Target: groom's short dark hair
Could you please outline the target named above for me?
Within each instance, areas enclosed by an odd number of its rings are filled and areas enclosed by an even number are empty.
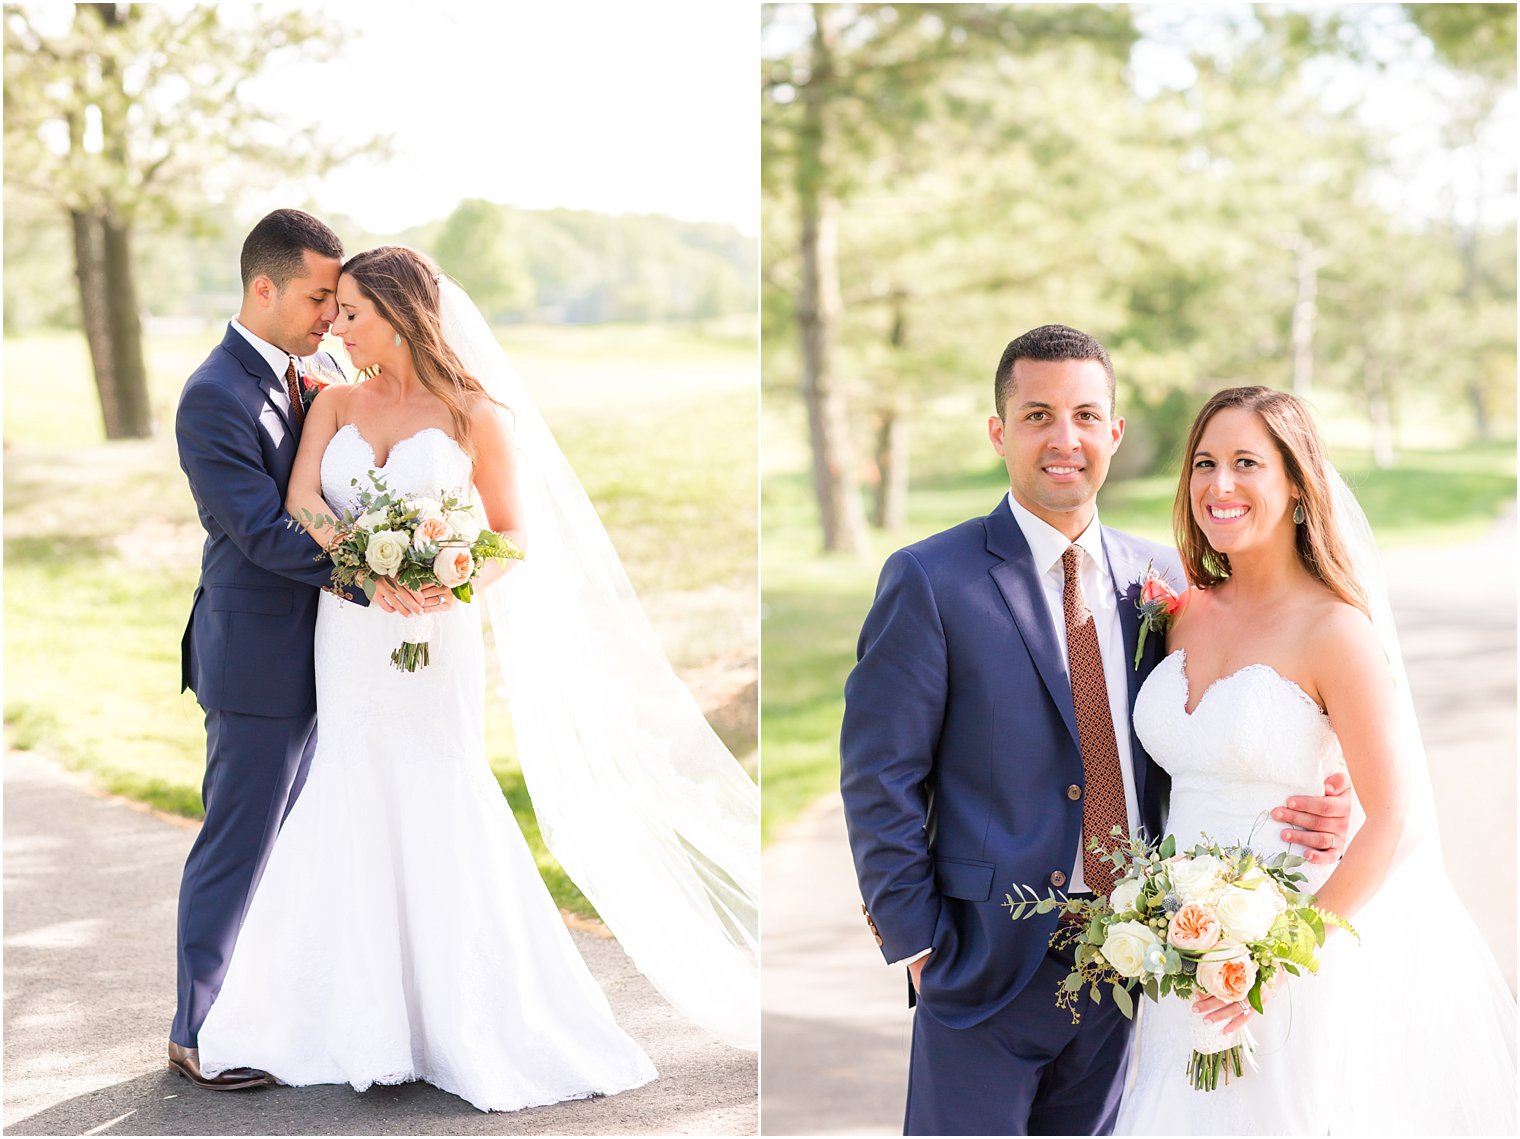
[[[265,275],[282,289],[289,280],[305,271],[304,252],[309,250],[325,257],[341,260],[344,256],[341,241],[329,227],[314,216],[296,209],[278,209],[265,216],[249,233],[242,247],[240,263],[242,284],[245,291],[257,275]]]
[[[1074,360],[1095,360],[1101,363],[1106,373],[1111,415],[1115,405],[1115,376],[1109,355],[1101,343],[1091,335],[1061,324],[1046,324],[1025,332],[1007,345],[998,365],[995,378],[995,405],[999,418],[1004,418],[1007,401],[1014,387],[1014,365],[1019,358],[1043,361]]]

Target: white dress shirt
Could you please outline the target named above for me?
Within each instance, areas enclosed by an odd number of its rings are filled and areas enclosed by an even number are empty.
[[[1095,621],[1121,771],[1128,826],[1132,836],[1138,832],[1140,820],[1130,737],[1130,714],[1128,688],[1129,653],[1124,642],[1117,595],[1103,549],[1101,530],[1097,513],[1075,543],[1018,503],[1010,492],[1006,500],[1030,548],[1063,662],[1068,659],[1063,601],[1065,579],[1062,556],[1071,543],[1083,549],[1078,572],[1083,595]],[[1068,882],[1067,893],[1088,892],[1083,871],[1082,843],[1080,837],[1074,867]]]
[[[276,383],[271,390],[271,398],[287,415],[291,410],[289,396],[284,377],[290,362],[295,360],[298,378],[302,375],[304,370],[299,359],[265,341],[250,331],[234,317],[229,323],[259,354],[269,364]]]

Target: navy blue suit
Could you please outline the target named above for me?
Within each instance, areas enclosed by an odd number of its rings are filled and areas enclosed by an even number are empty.
[[[973,519],[897,552],[885,563],[848,682],[841,739],[842,793],[859,883],[887,962],[902,960],[932,946],[918,993],[907,1123],[909,1134],[1093,1133],[1112,1128],[1129,1028],[1109,1002],[1085,1011],[1080,1029],[1055,1004],[1055,988],[1066,967],[1047,947],[1055,915],[1014,922],[1003,901],[1013,885],[1063,886],[1079,849],[1083,804],[1067,792],[1085,784],[1068,671],[1026,540],[1005,500],[986,517]],[[1127,647],[1138,637],[1137,596],[1148,561],[1180,583],[1173,551],[1104,527],[1103,542]],[[1149,762],[1132,731],[1130,743],[1143,824],[1157,834],[1168,789],[1165,773]],[[1164,638],[1151,637],[1139,670],[1128,669],[1131,708],[1140,683],[1164,653]]]
[[[301,428],[271,397],[280,382],[255,348],[230,325],[222,342],[190,376],[182,392],[175,421],[179,456],[206,533],[200,577],[182,642],[182,687],[193,690],[206,715],[207,767],[203,786],[204,822],[187,860],[180,890],[178,920],[178,1002],[170,1039],[194,1048],[198,1031],[218,990],[246,907],[287,808],[298,792],[315,743],[316,709],[313,642],[319,588],[330,584],[331,563],[309,536],[291,527],[283,505]]]

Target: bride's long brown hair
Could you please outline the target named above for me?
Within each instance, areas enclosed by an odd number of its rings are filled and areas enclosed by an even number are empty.
[[[474,449],[469,437],[469,407],[475,397],[483,397],[503,407],[487,393],[479,380],[469,373],[443,337],[440,315],[439,269],[423,254],[404,246],[387,245],[359,253],[343,264],[342,273],[350,276],[381,315],[403,338],[422,387],[447,405],[454,428],[454,435],[463,450],[473,458]]]
[[[1300,561],[1311,574],[1345,602],[1369,613],[1365,591],[1354,573],[1352,561],[1339,534],[1333,512],[1333,496],[1323,444],[1306,407],[1291,394],[1260,386],[1228,388],[1215,394],[1200,409],[1189,432],[1181,464],[1181,474],[1173,511],[1174,532],[1185,572],[1192,585],[1206,589],[1223,583],[1231,574],[1228,556],[1214,551],[1193,515],[1190,492],[1193,458],[1208,422],[1221,410],[1238,407],[1256,414],[1272,437],[1283,460],[1287,477],[1300,492],[1305,521],[1295,527],[1296,548]]]

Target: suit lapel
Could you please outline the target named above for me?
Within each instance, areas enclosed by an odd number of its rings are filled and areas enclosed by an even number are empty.
[[[986,518],[987,550],[1001,560],[989,572],[1006,603],[1028,651],[1074,742],[1078,737],[1068,667],[1053,629],[1040,580],[1028,544],[1005,501]]]
[[[298,443],[300,436],[299,426],[292,422],[293,416],[274,400],[271,385],[274,381],[266,361],[247,340],[229,325],[221,346],[237,359],[249,379],[259,387],[265,402],[279,417],[284,424],[290,438]]]

